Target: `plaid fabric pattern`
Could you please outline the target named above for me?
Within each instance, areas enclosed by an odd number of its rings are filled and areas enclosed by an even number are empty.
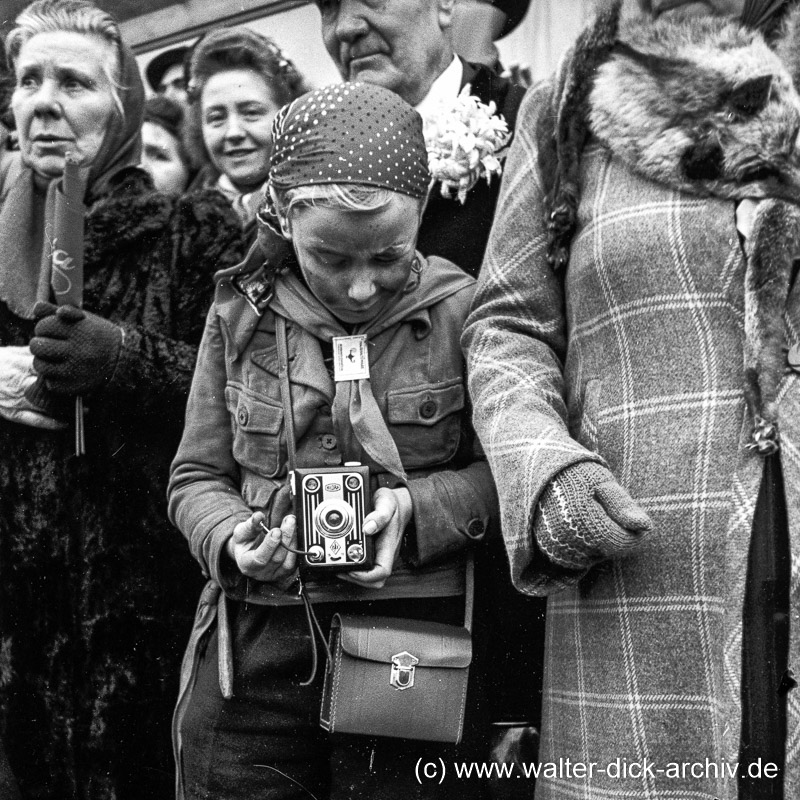
[[[596,763],[592,774],[543,776],[537,781],[536,800],[728,800],[736,796],[736,779],[728,774],[737,762],[740,726],[741,619],[748,546],[763,462],[746,447],[752,427],[743,398],[744,260],[737,235],[734,202],[688,196],[635,176],[608,150],[592,144],[583,155],[579,222],[566,275],[556,275],[545,259],[546,227],[536,133],[551,108],[551,87],[542,84],[527,94],[507,164],[494,227],[465,335],[476,427],[493,470],[500,497],[503,526],[514,584],[523,592],[549,593],[541,761]],[[601,460],[651,516],[655,526],[635,555],[597,567],[573,587],[562,591],[557,574],[545,573],[531,534],[532,515],[542,490],[558,471],[580,460]],[[793,555],[791,664],[800,667],[798,597],[800,537],[800,375],[788,372],[782,384],[779,419]],[[800,694],[795,690],[789,700],[786,797],[800,796]],[[800,288],[796,286],[787,310],[787,343],[797,343],[800,332]],[[702,778],[678,766],[684,764],[704,764]]]

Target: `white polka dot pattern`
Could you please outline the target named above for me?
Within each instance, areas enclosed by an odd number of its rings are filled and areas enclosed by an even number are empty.
[[[396,94],[381,87],[363,83],[343,83],[329,86],[307,93],[282,109],[273,123],[273,148],[270,165],[270,182],[278,191],[304,185],[332,183],[353,183],[380,186],[418,198],[425,197],[429,184],[428,157],[419,114]]]

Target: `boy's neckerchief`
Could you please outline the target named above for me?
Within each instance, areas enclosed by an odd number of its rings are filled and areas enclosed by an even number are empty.
[[[371,459],[403,482],[408,480],[397,449],[373,394],[370,379],[337,382],[332,412],[334,427],[341,452],[344,460],[359,460],[361,447]],[[414,312],[430,307],[473,283],[473,279],[451,264],[439,260],[434,264],[429,264],[418,254],[421,267],[419,274],[412,273],[406,291],[384,309],[372,320],[357,327],[355,333],[367,335],[370,339],[406,319]],[[281,275],[275,285],[275,296],[270,305],[272,310],[299,326],[317,338],[330,343],[334,337],[352,335],[354,331],[348,331],[293,273]]]

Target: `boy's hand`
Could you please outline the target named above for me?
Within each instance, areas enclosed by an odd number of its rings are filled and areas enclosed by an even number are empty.
[[[297,549],[296,520],[293,515],[287,515],[282,521],[280,528],[273,528],[266,532],[261,526],[265,518],[264,512],[256,512],[247,520],[236,525],[232,536],[228,541],[226,547],[228,555],[233,559],[241,573],[247,577],[266,582],[273,582],[284,578],[292,574],[296,567],[296,556],[281,544]]]
[[[345,573],[339,573],[339,578],[370,588],[382,588],[390,575],[401,544],[404,531],[413,514],[413,505],[408,488],[401,487],[396,489],[381,488],[376,491],[374,498],[374,510],[365,517],[363,528],[365,535],[376,535],[374,567],[370,570]]]

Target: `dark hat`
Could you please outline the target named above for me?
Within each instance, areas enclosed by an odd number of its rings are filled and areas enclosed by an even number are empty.
[[[524,18],[529,8],[530,0],[490,0],[492,4],[506,15],[506,22],[498,38],[503,38],[514,30],[521,22]]]
[[[150,61],[145,70],[146,79],[152,90],[157,92],[162,79],[167,70],[176,65],[182,65],[185,57],[191,48],[186,46],[181,46],[164,51],[159,54]]]
[[[158,95],[146,101],[144,113],[144,121],[153,123],[163,128],[180,142],[182,138],[183,108],[176,102],[165,96]]]

